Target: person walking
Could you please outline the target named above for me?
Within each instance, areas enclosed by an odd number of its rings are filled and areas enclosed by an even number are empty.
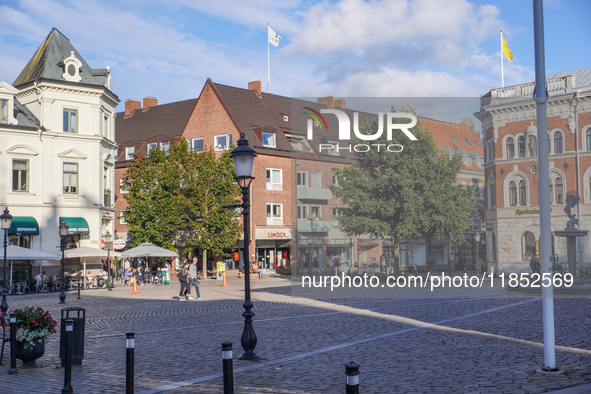
[[[185,262],[183,266],[179,272],[178,277],[180,283],[179,300],[179,301],[183,301],[188,300],[187,295],[189,289],[188,288],[189,271],[188,270],[189,263]]]
[[[193,257],[192,262],[189,266],[189,281],[188,290],[189,300],[192,300],[201,298],[200,294],[198,277],[197,268],[197,257]],[[191,296],[191,291],[193,286],[195,287],[196,293],[195,292],[196,297],[195,298]]]

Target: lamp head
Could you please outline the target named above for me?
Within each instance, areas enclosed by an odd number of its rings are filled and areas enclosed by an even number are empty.
[[[6,207],[3,213],[3,214],[0,215],[1,227],[3,230],[7,230],[10,228],[12,221],[12,215],[10,215],[8,210],[7,207]]]
[[[475,233],[474,236],[475,242],[479,243],[478,242],[480,241],[481,235],[480,233]]]
[[[248,145],[249,143],[248,139],[246,139],[244,133],[241,133],[240,138],[237,142],[237,146],[231,151],[230,155],[234,163],[235,168],[236,176],[238,180],[247,179],[251,179],[252,175],[254,159],[256,156],[256,152],[253,148]]]
[[[105,233],[104,239],[106,243],[110,243],[112,239],[112,236],[108,230],[107,229],[106,235]]]

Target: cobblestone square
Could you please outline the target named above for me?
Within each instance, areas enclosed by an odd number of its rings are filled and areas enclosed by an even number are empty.
[[[244,288],[243,278],[228,278],[229,287],[220,287],[220,280],[202,281],[200,301],[178,302],[178,284],[139,287],[141,294],[132,294],[129,286],[117,286],[112,293],[105,290],[82,291],[80,301],[75,292],[67,293],[66,305],[59,305],[58,292],[7,297],[10,308],[37,306],[49,309],[56,320],[60,318],[61,308],[78,306],[86,309],[85,355],[82,365],[72,369],[74,393],[108,393],[125,392],[125,332],[135,331],[135,393],[223,392],[221,342],[233,342],[234,383],[237,393],[342,393],[345,389],[344,363],[353,360],[360,363],[360,393],[545,393],[567,388],[584,392],[591,390],[591,301],[589,296],[555,299],[556,359],[563,375],[540,374],[544,361],[541,299],[495,288],[498,297],[474,298],[468,293],[452,298],[330,297],[311,299],[291,295],[290,281],[278,276],[252,280],[254,328],[258,338],[256,353],[262,358],[257,361],[240,361]],[[7,393],[59,393],[63,386],[64,369],[60,367],[59,337],[55,334],[35,369],[24,369],[18,360],[19,375],[8,375],[10,348],[7,344],[0,375],[1,391]]]

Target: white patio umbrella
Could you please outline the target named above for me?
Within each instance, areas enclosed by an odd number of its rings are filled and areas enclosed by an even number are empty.
[[[125,251],[121,253],[121,258],[128,258],[147,257],[149,260],[149,257],[179,257],[178,253],[170,250],[159,247],[151,243],[142,243],[136,247]]]
[[[14,245],[8,245],[7,248],[7,260],[11,260],[10,283],[12,283],[13,265],[13,260],[59,260],[60,256],[48,253],[30,249],[21,247]]]
[[[65,258],[83,258],[84,260],[83,266],[84,278],[84,285],[86,288],[86,258],[89,257],[108,257],[106,256],[116,257],[120,256],[121,253],[113,251],[108,252],[102,249],[84,246],[83,247],[70,249],[64,251]]]

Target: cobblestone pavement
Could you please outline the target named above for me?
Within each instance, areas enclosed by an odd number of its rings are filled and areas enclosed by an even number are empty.
[[[353,360],[360,363],[360,393],[543,393],[568,388],[591,393],[591,299],[587,296],[555,299],[556,361],[564,374],[550,375],[539,372],[544,363],[541,300],[499,288],[489,289],[485,297],[474,298],[474,292],[456,293],[453,298],[391,298],[379,293],[379,298],[359,297],[323,291],[315,300],[294,296],[288,280],[267,275],[263,280],[252,279],[254,326],[258,339],[256,350],[261,359],[257,361],[237,360],[241,352],[240,338],[243,327],[243,279],[228,278],[229,287],[220,287],[220,280],[202,281],[200,301],[178,302],[178,284],[140,287],[141,294],[130,294],[130,287],[120,285],[112,292],[101,290],[83,291],[79,301],[75,292],[68,293],[65,307],[82,307],[86,309],[85,356],[82,366],[74,367],[72,373],[74,393],[125,393],[125,332],[135,331],[135,389],[137,393],[214,393],[223,392],[221,342],[234,342],[234,380],[237,393],[343,393],[345,388],[344,363]],[[0,372],[0,393],[60,393],[63,386],[64,369],[59,366],[59,335],[54,335],[36,369],[24,369],[18,360],[19,375],[8,375],[10,349],[8,345]],[[8,297],[9,307],[39,306],[49,309],[55,318],[60,318],[58,292]]]

